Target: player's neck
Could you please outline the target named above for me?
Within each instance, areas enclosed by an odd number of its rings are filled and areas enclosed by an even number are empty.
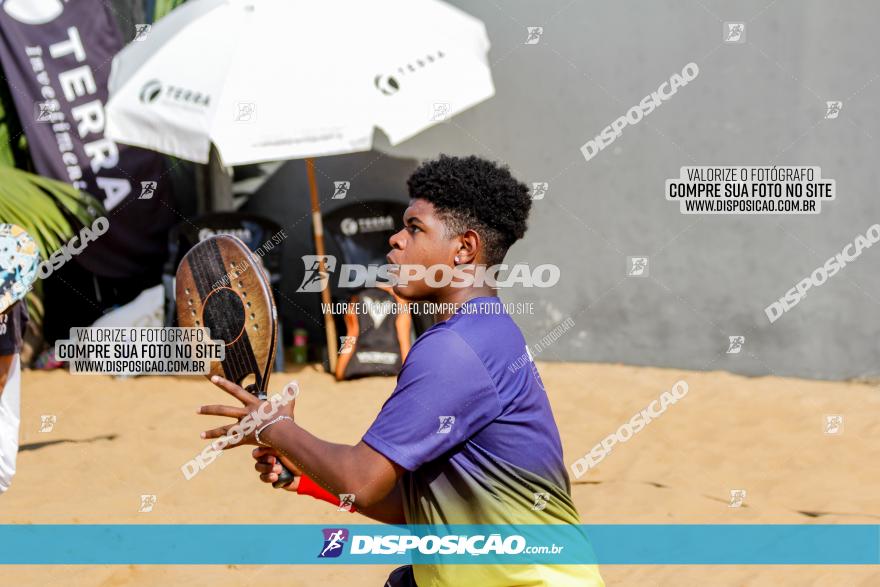
[[[435,322],[445,321],[455,314],[456,309],[471,299],[482,297],[492,297],[497,296],[497,290],[486,285],[477,287],[459,288],[449,288],[441,295],[432,301],[440,305],[444,310],[435,315]]]

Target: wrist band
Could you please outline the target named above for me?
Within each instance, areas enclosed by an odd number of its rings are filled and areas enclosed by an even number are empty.
[[[284,415],[280,415],[271,420],[267,423],[257,429],[255,433],[255,439],[257,443],[263,446],[269,446],[269,445],[260,440],[260,433],[270,426],[282,420],[288,420],[293,422],[293,419],[289,416]]]
[[[297,494],[302,495],[307,495],[317,499],[325,501],[338,507],[340,504],[340,499],[335,495],[331,493],[316,483],[306,475],[302,475],[297,488]],[[349,511],[353,512],[357,511],[353,505]]]

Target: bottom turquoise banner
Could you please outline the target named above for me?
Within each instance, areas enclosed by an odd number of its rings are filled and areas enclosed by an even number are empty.
[[[0,564],[473,564],[741,564],[760,565],[783,564],[880,564],[880,525],[460,525],[438,526],[343,525],[143,525],[0,525]]]

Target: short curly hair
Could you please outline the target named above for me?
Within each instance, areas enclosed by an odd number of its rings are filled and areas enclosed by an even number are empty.
[[[439,158],[422,163],[410,177],[407,182],[410,198],[422,199],[432,203],[446,226],[447,236],[459,235],[472,228],[483,238],[485,261],[491,265],[501,263],[507,251],[513,243],[523,237],[527,229],[527,220],[532,202],[528,187],[513,177],[507,166],[474,156],[460,157],[441,154]]]

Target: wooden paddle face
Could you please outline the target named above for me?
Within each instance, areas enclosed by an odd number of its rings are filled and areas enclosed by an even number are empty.
[[[176,274],[176,298],[179,327],[208,327],[212,339],[222,339],[226,344],[225,360],[212,363],[208,377],[217,374],[239,385],[249,375],[256,377],[253,392],[266,391],[275,353],[277,332],[277,316],[269,282],[259,262],[243,242],[234,236],[218,235],[208,238],[193,247],[182,260]]]

